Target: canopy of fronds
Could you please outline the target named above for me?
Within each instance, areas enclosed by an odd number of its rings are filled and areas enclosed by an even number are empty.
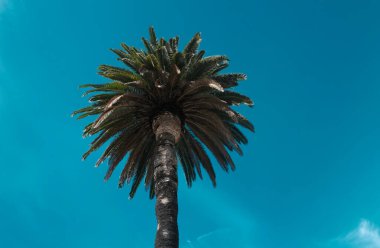
[[[110,140],[108,145],[96,164],[98,166],[107,159],[109,167],[104,179],[108,180],[118,164],[128,155],[128,159],[122,170],[119,181],[119,187],[132,181],[130,197],[133,197],[140,182],[144,179],[146,188],[150,190],[150,197],[154,197],[153,167],[153,157],[156,140],[152,128],[152,122],[153,118],[163,112],[168,111],[180,118],[182,128],[181,137],[176,146],[176,151],[186,177],[187,183],[190,187],[197,175],[202,179],[202,170],[206,171],[214,185],[216,184],[214,169],[206,151],[206,147],[225,171],[236,168],[228,152],[233,151],[242,154],[240,144],[247,144],[247,137],[240,131],[239,126],[255,131],[253,125],[243,116],[231,108],[230,106],[244,104],[252,107],[253,103],[248,97],[233,91],[232,88],[238,85],[238,80],[246,80],[246,75],[235,73],[221,74],[220,72],[228,66],[228,58],[224,56],[205,56],[205,50],[198,50],[201,38],[198,32],[180,52],[178,48],[178,37],[167,40],[163,39],[157,39],[154,30],[150,28],[150,39],[141,38],[146,49],[142,50],[121,43],[122,49],[111,49],[125,66],[121,67],[103,65],[99,66],[99,74],[111,80],[104,84],[89,84],[81,86],[89,88],[84,95],[93,94],[89,98],[91,105],[72,113],[80,119],[89,116],[98,117],[84,128],[84,136],[97,135],[88,151],[83,155],[84,159],[91,153]]]

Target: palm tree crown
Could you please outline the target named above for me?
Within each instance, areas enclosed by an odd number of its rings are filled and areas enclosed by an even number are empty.
[[[103,84],[89,84],[81,86],[90,88],[84,95],[95,93],[90,99],[90,106],[74,111],[74,115],[79,114],[78,119],[93,115],[98,117],[84,128],[84,136],[99,134],[91,144],[90,148],[83,156],[83,160],[91,153],[110,140],[110,143],[96,163],[96,167],[108,158],[109,167],[104,179],[108,180],[118,164],[129,154],[128,159],[121,173],[119,181],[119,188],[133,180],[130,197],[133,197],[139,184],[145,178],[146,189],[150,189],[150,197],[154,198],[154,174],[153,156],[156,143],[153,124],[156,117],[168,112],[177,117],[181,127],[179,137],[175,147],[177,155],[180,160],[189,187],[195,179],[197,174],[202,178],[201,166],[207,172],[214,186],[216,185],[214,169],[204,146],[213,154],[220,165],[225,171],[236,168],[228,152],[233,151],[242,154],[240,144],[247,144],[247,137],[238,129],[239,125],[254,132],[254,126],[243,116],[230,107],[241,104],[253,106],[253,102],[248,97],[231,90],[231,88],[238,85],[238,81],[247,79],[244,74],[220,74],[228,65],[228,58],[224,56],[214,56],[204,57],[205,50],[197,51],[201,40],[199,32],[192,38],[182,51],[178,50],[178,37],[167,40],[163,39],[157,39],[154,30],[150,28],[150,39],[141,38],[147,50],[141,50],[121,43],[123,50],[111,49],[128,68],[122,68],[106,65],[99,66],[99,74],[113,81]]]

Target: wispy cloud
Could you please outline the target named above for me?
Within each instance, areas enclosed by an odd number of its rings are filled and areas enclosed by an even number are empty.
[[[357,228],[352,231],[349,233],[344,237],[343,237],[342,241],[353,247],[362,248],[380,248],[380,229],[372,223],[367,220],[362,220]]]
[[[224,247],[230,247],[249,248],[254,247],[255,239],[254,230],[256,229],[254,223],[253,217],[250,210],[229,195],[228,196],[207,187],[194,187],[191,192],[187,190],[183,192],[184,198],[188,201],[186,205],[188,206],[196,212],[202,212],[205,217],[201,220],[206,223],[214,223],[211,225],[207,225],[210,229],[204,233],[200,233],[196,236],[189,236],[185,234],[183,236],[181,247],[188,248]],[[197,209],[203,205],[201,204],[194,204],[200,202],[207,202],[207,208]]]
[[[198,248],[219,247],[230,247],[249,248],[253,247],[253,241],[244,236],[242,233],[243,230],[236,228],[219,228],[209,232],[201,235],[196,238],[191,240],[187,239],[184,245],[181,245],[181,247],[188,248]]]
[[[326,243],[317,247],[330,248],[380,248],[380,228],[376,226],[376,225],[365,219],[362,219],[356,228],[349,232],[349,233],[333,239]]]
[[[225,241],[226,237],[234,237],[233,232],[237,231],[230,228],[219,228],[217,229],[212,231],[201,235],[196,238],[197,239],[191,240],[186,240],[186,243],[185,248],[199,248],[210,247],[210,242],[213,242],[213,246],[215,242],[219,242],[218,246],[220,247],[221,244],[225,244],[226,240]]]

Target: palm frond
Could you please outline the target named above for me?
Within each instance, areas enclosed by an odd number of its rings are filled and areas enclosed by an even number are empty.
[[[236,92],[230,91],[225,91],[221,92],[217,92],[215,93],[221,100],[225,101],[230,105],[237,105],[244,104],[250,107],[253,107],[254,104],[252,100],[248,97],[242,94]]]
[[[154,28],[152,27],[150,27],[149,30],[150,38],[150,42],[153,46],[157,46],[157,40]]]
[[[221,69],[226,67],[224,66],[228,66],[228,58],[225,56],[217,55],[219,56],[212,56],[206,57],[195,63],[188,69],[186,74],[184,77],[188,80],[195,80],[195,79],[214,74],[214,72]]]
[[[110,79],[120,81],[124,83],[140,80],[140,76],[135,73],[132,72],[121,68],[107,65],[102,65],[98,67],[99,71],[98,73],[103,76]]]
[[[212,78],[216,81],[220,83],[224,88],[230,88],[238,85],[238,81],[247,79],[247,77],[245,74],[231,73],[232,74],[227,74],[213,75]]]
[[[201,41],[201,36],[199,32],[198,31],[188,43],[185,47],[183,51],[183,52],[185,55],[186,62],[187,61],[189,61],[191,57],[195,54],[198,48]]]

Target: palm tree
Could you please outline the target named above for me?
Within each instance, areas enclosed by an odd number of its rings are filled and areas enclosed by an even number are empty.
[[[247,96],[234,92],[231,88],[238,85],[238,81],[246,79],[245,74],[220,74],[228,65],[228,58],[224,56],[214,56],[204,57],[205,50],[198,51],[201,38],[199,32],[192,38],[182,51],[178,50],[178,37],[167,40],[157,39],[153,28],[150,27],[150,40],[142,38],[146,51],[121,43],[123,50],[111,49],[128,68],[122,68],[106,65],[99,66],[99,74],[113,81],[103,84],[89,84],[81,86],[90,88],[84,95],[96,93],[89,98],[91,105],[72,113],[80,119],[90,115],[98,117],[84,128],[84,136],[99,134],[93,141],[89,150],[83,155],[83,159],[108,141],[108,146],[96,163],[97,167],[107,158],[109,167],[104,180],[109,179],[116,167],[128,153],[129,157],[119,177],[119,188],[133,180],[129,197],[133,197],[140,183],[144,178],[146,190],[150,190],[150,198],[156,197],[156,205],[157,229],[155,247],[178,247],[179,241],[177,218],[178,207],[177,202],[177,156],[180,161],[186,178],[187,186],[191,186],[197,175],[202,178],[202,167],[206,171],[214,186],[216,185],[214,168],[204,146],[214,155],[217,161],[224,170],[236,169],[228,151],[235,151],[242,156],[242,151],[239,145],[247,143],[247,139],[237,126],[239,125],[254,132],[254,127],[247,119],[233,109],[232,105],[245,104],[252,107],[253,103]]]

